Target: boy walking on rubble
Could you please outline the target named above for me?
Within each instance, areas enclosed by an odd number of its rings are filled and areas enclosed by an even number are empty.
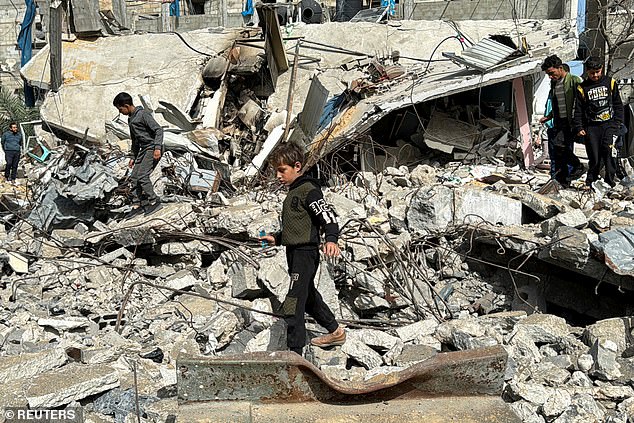
[[[134,209],[127,215],[128,219],[144,212],[146,216],[160,209],[162,204],[155,193],[150,179],[150,175],[161,157],[163,141],[163,130],[150,113],[141,106],[134,106],[132,98],[127,92],[121,92],[113,99],[113,104],[121,114],[128,116],[128,123],[132,142],[131,149],[133,156],[128,165],[132,168],[130,179],[132,186]]]
[[[600,59],[595,57],[590,57],[585,64],[587,77],[577,88],[574,118],[574,129],[578,136],[584,136],[589,165],[586,186],[588,190],[592,183],[598,179],[601,168],[605,165],[605,181],[613,188],[616,184],[616,170],[617,144],[619,140],[621,125],[624,120],[624,109],[617,84],[614,79],[603,74],[603,65]]]
[[[337,244],[339,230],[334,213],[331,208],[325,201],[318,181],[303,174],[305,159],[304,152],[298,145],[291,143],[283,143],[269,155],[269,164],[275,168],[277,181],[289,187],[289,191],[283,203],[281,232],[274,235],[266,235],[259,238],[273,245],[286,245],[286,253],[291,283],[290,289],[282,306],[282,312],[287,323],[287,344],[290,350],[300,355],[306,343],[305,310],[314,317],[317,322],[327,330],[328,334],[312,339],[310,344],[320,347],[342,345],[346,339],[346,332],[336,321],[334,315],[316,288],[314,282],[319,260],[320,229],[324,228],[325,240],[323,251],[327,257],[336,257],[341,253]]]

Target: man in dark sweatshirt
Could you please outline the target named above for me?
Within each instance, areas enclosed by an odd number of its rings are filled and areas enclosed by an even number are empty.
[[[132,184],[133,201],[136,207],[129,213],[128,217],[136,216],[143,212],[148,215],[161,208],[160,200],[155,193],[150,179],[150,175],[161,157],[163,141],[163,130],[150,113],[141,106],[134,106],[132,98],[127,92],[121,92],[113,99],[113,104],[121,114],[128,116],[128,123],[132,142],[131,149],[133,156],[128,165],[132,168],[130,179]]]
[[[22,134],[18,131],[18,126],[16,122],[11,122],[9,126],[9,130],[4,132],[1,138],[1,144],[5,155],[6,163],[4,174],[6,181],[15,185],[20,157],[22,141]]]
[[[619,138],[619,132],[624,116],[624,110],[618,87],[614,79],[603,74],[603,65],[600,59],[591,56],[585,63],[587,77],[577,88],[573,127],[578,136],[584,136],[589,165],[586,186],[588,190],[592,183],[598,179],[601,168],[605,165],[605,181],[611,186],[616,186],[616,164],[617,148],[616,144]]]
[[[281,309],[287,323],[287,344],[290,350],[302,355],[302,350],[306,343],[305,312],[311,314],[319,324],[327,330],[328,334],[312,339],[310,344],[320,347],[342,345],[346,339],[346,332],[336,321],[334,315],[316,288],[314,280],[319,263],[320,230],[323,228],[325,235],[323,249],[325,256],[336,257],[341,253],[337,244],[339,231],[335,215],[331,208],[325,201],[318,181],[303,174],[305,159],[304,152],[297,144],[283,143],[269,155],[269,164],[275,168],[278,181],[290,188],[283,205],[282,214],[282,231],[275,235],[267,235],[260,237],[271,245],[285,245],[291,285]]]

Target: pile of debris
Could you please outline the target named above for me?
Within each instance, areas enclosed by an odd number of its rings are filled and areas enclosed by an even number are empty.
[[[51,152],[47,157],[37,154],[26,170],[27,184],[1,192],[5,212],[0,259],[4,275],[0,284],[0,404],[50,408],[82,405],[86,421],[163,421],[178,414],[176,360],[183,355],[219,356],[286,349],[286,327],[279,310],[290,284],[283,247],[262,247],[258,233],[278,231],[283,192],[270,186],[265,159],[277,144],[288,140],[309,145],[313,167],[326,187],[323,193],[338,215],[342,256],[336,261],[323,260],[315,281],[326,302],[349,331],[345,345],[330,351],[306,347],[305,356],[333,379],[355,382],[394,372],[441,352],[503,345],[509,354],[504,397],[525,421],[624,421],[633,414],[631,396],[629,320],[607,318],[626,314],[620,288],[634,289],[628,243],[632,238],[634,181],[627,177],[614,189],[546,191],[548,175],[533,172],[525,163],[530,142],[526,112],[518,120],[509,110],[526,111],[524,77],[537,73],[541,59],[556,49],[563,57],[577,51],[568,20],[497,22],[506,38],[492,37],[480,22],[403,22],[392,28],[370,23],[306,25],[288,28],[288,45],[274,16],[261,28],[136,35],[63,42],[64,84],[41,105],[42,123],[28,143]],[[112,99],[120,91],[132,92],[165,128],[165,150],[150,178],[165,207],[147,217],[123,218],[130,209],[128,178],[129,130],[113,112]],[[48,51],[43,50],[21,72],[34,85],[47,90]],[[473,61],[472,51],[483,47],[504,52],[485,63]],[[454,43],[453,51],[435,55],[444,37]],[[488,101],[480,101],[488,86],[497,86]],[[554,311],[582,324],[572,327]],[[598,322],[583,329],[581,316]],[[295,46],[292,72],[286,55]],[[361,40],[355,51],[349,49],[349,39]],[[108,59],[112,51],[121,52],[121,61]],[[515,98],[513,107],[495,98]],[[523,49],[515,48],[512,39],[523,39]],[[375,45],[385,45],[390,51],[377,53]],[[311,336],[323,330],[311,322]],[[574,299],[566,289],[577,290],[581,299]],[[122,53],[134,45],[134,55]]]
[[[632,413],[629,320],[618,318],[600,321],[583,329],[569,326],[561,316],[508,311],[512,310],[544,311],[547,303],[534,294],[546,264],[567,268],[608,285],[631,287],[632,278],[624,242],[631,236],[633,186],[628,179],[607,193],[567,190],[543,196],[534,192],[548,177],[510,168],[448,164],[444,167],[387,168],[381,173],[357,172],[351,180],[325,188],[325,198],[336,209],[341,229],[342,258],[334,263],[323,260],[315,282],[339,320],[348,326],[348,341],[331,352],[308,347],[304,355],[334,379],[356,381],[399,370],[441,352],[503,344],[510,356],[504,397],[524,421],[582,421],[608,419],[625,422]],[[178,178],[194,161],[166,152],[152,178],[166,202],[165,207],[148,218],[120,219],[125,210],[125,159],[122,154],[97,152],[77,146],[58,150],[49,161],[29,169],[31,212],[5,217],[3,289],[0,294],[1,371],[6,382],[0,390],[2,404],[35,407],[59,407],[82,404],[89,418],[120,422],[135,416],[133,393],[138,390],[144,421],[161,421],[177,413],[175,363],[180,354],[224,355],[285,349],[285,324],[277,312],[290,284],[282,248],[262,248],[256,238],[260,230],[277,231],[284,192],[245,185],[232,192],[192,191],[196,185]],[[599,318],[606,310],[587,310]],[[322,329],[309,324],[313,336]]]

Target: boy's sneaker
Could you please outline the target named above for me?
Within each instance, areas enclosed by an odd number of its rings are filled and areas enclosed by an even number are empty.
[[[145,207],[145,211],[144,215],[147,216],[161,209],[162,207],[162,205],[160,201],[158,201]]]
[[[318,337],[312,339],[310,344],[321,348],[333,346],[339,346],[344,344],[346,340],[346,333],[343,327],[339,326],[334,332]]]

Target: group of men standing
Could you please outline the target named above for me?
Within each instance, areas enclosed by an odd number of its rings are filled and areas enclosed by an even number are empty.
[[[551,103],[551,110],[541,119],[540,123],[550,122],[551,126],[548,130],[549,151],[551,162],[551,176],[564,187],[568,187],[571,181],[582,176],[586,170],[574,153],[574,144],[577,140],[585,145],[588,161],[587,175],[584,188],[589,189],[594,181],[598,180],[601,169],[605,168],[604,179],[611,187],[616,185],[618,143],[624,119],[624,108],[619,93],[618,86],[613,78],[604,75],[602,62],[594,56],[585,61],[586,76],[585,80],[571,74],[559,57],[553,55],[546,58],[541,68],[551,80],[549,99]]]

